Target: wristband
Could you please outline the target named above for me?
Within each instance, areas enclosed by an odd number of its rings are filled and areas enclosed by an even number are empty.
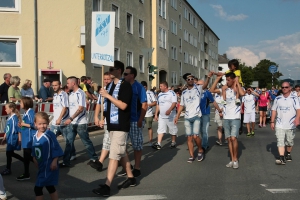
[[[71,117],[68,118],[72,121],[73,121],[73,118]]]

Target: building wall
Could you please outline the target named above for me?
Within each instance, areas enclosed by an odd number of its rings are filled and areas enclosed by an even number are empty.
[[[151,3],[149,0],[145,0],[144,3],[137,1],[132,1],[129,3],[123,0],[112,0],[110,1],[98,1],[102,3],[100,9],[102,11],[112,11],[112,6],[114,5],[118,8],[117,19],[119,23],[115,29],[115,49],[117,48],[119,52],[116,59],[122,61],[125,65],[126,68],[129,64],[137,69],[138,74],[136,79],[139,81],[148,80],[148,61],[147,56],[143,55],[142,49],[151,48]],[[87,69],[87,75],[91,76],[96,82],[101,82],[101,72],[102,71],[95,69],[100,66],[95,65],[90,62],[90,45],[91,39],[90,41],[91,19],[91,13],[93,9],[93,2],[86,2],[86,44],[85,48],[86,58],[85,62]],[[127,32],[127,13],[132,14],[132,33]],[[144,23],[144,36],[142,37],[139,36],[139,20],[142,20]],[[127,62],[127,52],[132,52],[132,60],[131,64]],[[143,66],[140,70],[139,60],[141,55],[144,58]],[[106,66],[104,71],[108,71],[108,66]]]
[[[62,1],[58,0],[38,0],[38,65],[39,69],[47,69],[48,65],[48,61],[53,61],[53,69],[62,69],[63,73],[63,84],[66,84],[66,77],[74,75],[77,76],[85,75],[85,65],[80,59],[80,27],[84,25],[84,0],[78,0],[74,1],[70,0],[66,0]],[[21,40],[21,54],[22,60],[19,66],[1,66],[1,75],[6,72],[10,72],[13,76],[16,75],[21,77],[21,85],[25,79],[29,79],[33,81],[33,89],[36,85],[34,71],[34,1],[19,0],[21,8],[21,11],[17,13],[11,12],[0,12],[0,20],[1,26],[0,33],[0,37],[7,36],[20,36]]]

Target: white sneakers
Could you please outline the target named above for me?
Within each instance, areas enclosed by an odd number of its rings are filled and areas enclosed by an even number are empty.
[[[0,199],[2,200],[6,200],[7,198],[6,193],[2,194],[0,194]]]
[[[226,166],[227,168],[231,168],[232,167],[234,169],[238,169],[239,167],[238,161],[233,161],[235,162],[230,161]]]

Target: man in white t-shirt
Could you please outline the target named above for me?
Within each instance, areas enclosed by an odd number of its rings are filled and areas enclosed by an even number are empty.
[[[91,164],[91,162],[99,162],[92,142],[89,137],[89,135],[87,129],[86,106],[86,97],[84,91],[80,89],[78,85],[77,78],[73,76],[67,78],[67,85],[70,90],[72,90],[71,94],[69,96],[69,118],[65,121],[64,125],[68,125],[68,134],[70,134],[72,139],[71,138],[70,145],[66,145],[66,148],[65,153],[67,157],[68,155],[70,160],[71,156],[71,151],[73,144],[74,146],[74,141],[77,134],[80,136],[81,140],[85,147],[87,151],[90,158],[90,162],[87,164]]]
[[[185,106],[185,118],[184,123],[187,139],[188,148],[190,156],[187,162],[191,163],[195,160],[194,151],[194,145],[193,140],[194,140],[198,148],[197,161],[202,161],[204,156],[202,146],[202,140],[200,132],[200,125],[202,113],[201,114],[200,103],[202,92],[202,85],[197,86],[194,82],[194,77],[191,73],[187,73],[182,76],[186,81],[187,89],[183,91],[181,97],[180,106],[176,117],[175,118],[174,123],[177,124],[181,113]]]
[[[279,165],[284,165],[288,161],[292,161],[291,152],[294,144],[295,130],[296,126],[299,125],[300,112],[300,108],[299,101],[298,97],[291,94],[291,85],[287,82],[282,82],[282,95],[275,98],[272,108],[271,125],[271,129],[276,131],[277,143],[278,151],[280,156],[275,163]],[[275,117],[276,119],[276,126],[275,123]],[[286,148],[286,155],[285,152],[285,146]]]
[[[226,167],[235,169],[239,168],[238,159],[238,143],[237,139],[239,134],[239,130],[241,123],[240,119],[241,117],[241,106],[236,104],[235,102],[236,98],[236,94],[234,90],[234,84],[240,96],[244,96],[245,92],[240,85],[236,79],[236,75],[232,72],[225,74],[228,88],[226,90],[226,100],[227,104],[223,106],[223,125],[225,133],[225,137],[228,141],[228,145],[230,153],[231,160],[226,166]]]
[[[254,96],[259,96],[259,94],[255,92],[254,91],[251,87],[248,87],[246,91],[245,97],[244,95],[242,98],[242,106],[244,106],[244,119],[243,123],[246,123],[248,134],[247,132],[247,137],[250,137],[255,135],[254,131],[255,125],[255,101],[256,97]],[[250,126],[251,124],[251,128],[250,130]]]
[[[152,128],[153,116],[154,108],[157,104],[157,100],[155,95],[154,92],[151,91],[147,89],[147,82],[145,81],[141,81],[141,83],[144,87],[146,91],[147,98],[147,102],[148,106],[145,116],[145,124],[148,129],[149,141],[149,146],[152,146],[153,132]]]
[[[61,82],[59,81],[53,81],[52,83],[52,87],[55,93],[53,97],[53,119],[49,129],[57,135],[62,134],[65,140],[66,144],[66,146],[69,145],[71,139],[69,134],[68,133],[67,126],[64,125],[65,120],[69,117],[69,111],[68,94],[61,89]],[[63,161],[60,165],[60,167],[70,166],[70,159],[65,153],[63,157]]]
[[[161,143],[163,138],[163,134],[168,132],[167,131],[167,127],[169,129],[169,133],[171,134],[172,141],[170,147],[171,148],[175,148],[176,146],[176,138],[178,130],[177,126],[174,122],[175,114],[176,116],[176,111],[177,97],[174,91],[168,89],[168,82],[164,81],[160,83],[160,88],[161,92],[158,96],[156,109],[155,114],[155,120],[158,121],[158,131],[157,129],[158,137],[158,141],[154,144],[151,146],[155,149],[160,150],[161,148]],[[159,117],[158,115],[159,112]]]

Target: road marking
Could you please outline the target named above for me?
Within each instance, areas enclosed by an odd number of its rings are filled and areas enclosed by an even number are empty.
[[[266,184],[260,184],[261,186],[265,187],[269,186]]]
[[[272,193],[296,193],[299,191],[297,189],[285,188],[281,189],[265,189],[268,191]]]
[[[105,198],[102,199],[106,200],[153,200],[166,199],[168,198],[164,195],[138,195],[136,196],[117,196]],[[95,200],[100,198],[98,197],[83,197],[81,198],[73,198],[59,199],[62,200]]]

